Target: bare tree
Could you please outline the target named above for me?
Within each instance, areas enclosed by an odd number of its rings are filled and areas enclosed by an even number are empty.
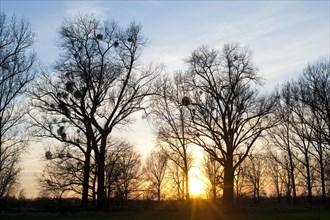
[[[325,178],[327,190],[326,194],[327,193],[329,197],[330,193],[330,152],[327,152],[326,158],[325,169]]]
[[[40,194],[44,197],[48,197],[58,199],[60,200],[67,193],[72,190],[70,186],[65,182],[69,180],[65,179],[61,176],[59,174],[56,168],[58,167],[54,167],[47,165],[44,169],[41,176],[38,177],[38,184],[40,188],[39,190]]]
[[[60,41],[59,45],[62,50],[61,58],[57,62],[54,68],[55,72],[44,76],[43,83],[39,83],[32,95],[34,100],[33,104],[43,116],[34,116],[34,124],[48,134],[63,142],[69,142],[85,152],[87,161],[92,150],[93,152],[97,168],[97,203],[99,209],[105,209],[105,180],[106,150],[108,143],[108,138],[115,128],[126,125],[131,121],[129,115],[142,109],[147,96],[151,91],[151,83],[158,73],[154,68],[143,68],[138,61],[143,48],[147,42],[141,33],[141,26],[133,22],[125,29],[120,28],[116,23],[107,21],[103,23],[92,16],[79,16],[64,22],[60,30]],[[86,162],[83,201],[87,199],[88,173],[88,162]],[[67,125],[63,127],[53,123],[49,120],[59,116],[65,118]],[[76,141],[77,128],[85,138],[85,146]],[[59,128],[60,138],[54,131],[55,127]]]
[[[281,148],[277,147],[280,146],[278,142],[272,142],[276,139],[269,138],[270,141],[268,147],[268,158],[272,166],[271,169],[273,168],[275,169],[270,172],[274,172],[276,170],[281,173],[273,174],[271,175],[275,184],[280,184],[277,186],[283,185],[285,189],[285,195],[289,204],[292,199],[292,194],[294,196],[293,192],[297,189],[296,181],[298,174],[297,166],[298,162],[296,158],[297,158],[297,154],[291,150],[292,159],[288,155],[287,148]],[[292,175],[294,175],[294,183],[293,181]]]
[[[247,164],[245,172],[246,174],[247,180],[249,183],[250,187],[249,187],[252,192],[253,196],[254,203],[256,203],[260,201],[260,197],[262,193],[266,186],[267,173],[266,165],[266,161],[262,158],[264,158],[262,154],[254,154],[248,156],[248,160],[245,161]]]
[[[220,197],[220,192],[219,192],[223,185],[223,167],[209,155],[208,154],[204,156],[203,164],[204,170],[204,174],[209,182],[208,181],[207,188],[207,193],[209,194],[210,198],[214,199],[214,200]]]
[[[35,108],[29,113],[31,120],[32,118],[31,124],[34,129],[33,131],[33,135],[43,141],[54,139],[58,142],[57,147],[48,150],[50,155],[57,155],[60,151],[65,152],[69,152],[71,161],[78,162],[83,165],[83,181],[81,182],[82,186],[82,207],[87,209],[89,192],[91,178],[90,174],[92,167],[92,163],[91,159],[92,155],[91,140],[85,136],[86,132],[82,130],[82,127],[76,127],[74,119],[72,121],[68,118],[71,116],[61,110],[58,105],[54,104],[53,97],[49,97],[47,98],[45,94],[56,96],[56,85],[51,83],[52,82],[50,78],[45,78],[41,80],[37,80],[35,85],[33,88],[37,90],[31,92],[32,103],[30,104]],[[53,163],[61,163],[64,158],[56,156],[53,158],[48,158],[49,164],[45,166],[57,166]],[[60,166],[65,170],[61,170],[57,167],[56,171],[58,171],[60,176],[67,168]],[[61,143],[65,143],[63,148]],[[55,171],[52,172],[55,176]],[[55,89],[54,93],[51,91]],[[81,125],[83,123],[77,122]],[[44,170],[47,172],[48,168]],[[73,175],[70,179],[74,178]]]
[[[187,130],[187,126],[189,118],[189,113],[187,107],[187,100],[184,82],[185,82],[184,76],[181,72],[177,72],[172,79],[165,77],[156,84],[158,91],[157,96],[154,97],[150,106],[149,119],[154,127],[157,135],[157,139],[160,143],[169,160],[170,160],[178,165],[184,174],[184,181],[185,183],[183,189],[184,190],[186,199],[189,199],[189,171],[192,166],[193,160],[191,151],[189,147],[190,144]]]
[[[35,55],[32,51],[32,47],[34,42],[34,34],[31,29],[29,21],[25,19],[18,20],[15,16],[8,20],[5,14],[0,11],[0,200],[7,196],[13,190],[13,186],[17,183],[20,170],[18,164],[23,151],[26,147],[26,143],[27,139],[22,134],[24,130],[22,126],[22,118],[26,112],[19,106],[19,102],[23,100],[23,95],[26,90],[28,84],[33,80],[34,76],[33,65],[35,61]]]
[[[119,146],[123,149],[120,152],[120,156],[117,164],[119,168],[119,173],[118,177],[115,182],[115,196],[116,198],[125,202],[132,196],[140,190],[140,186],[142,182],[141,178],[142,176],[141,155],[134,149],[132,145],[127,143],[122,146]]]
[[[268,132],[268,135],[275,148],[279,149],[284,152],[287,157],[289,161],[289,168],[288,172],[290,172],[291,184],[293,196],[293,202],[296,203],[297,199],[295,175],[296,161],[295,163],[296,154],[293,149],[293,143],[292,143],[296,136],[292,132],[292,126],[293,114],[292,107],[295,102],[292,95],[291,83],[286,83],[282,88],[280,92],[278,92],[279,101],[277,107],[277,111],[275,115],[276,119],[279,123]]]
[[[190,134],[194,135],[194,143],[200,146],[224,167],[224,182],[223,197],[224,203],[229,204],[233,202],[234,194],[234,174],[236,169],[245,159],[251,149],[266,130],[273,126],[272,122],[268,120],[268,116],[272,111],[276,99],[260,95],[256,87],[260,82],[260,78],[257,74],[257,70],[254,66],[251,60],[251,52],[247,49],[241,49],[238,44],[226,44],[223,48],[221,52],[204,47],[202,47],[193,52],[187,62],[190,67],[189,74],[189,85],[191,89],[190,96],[191,102],[190,109],[192,125]]]
[[[49,149],[45,151],[44,159],[46,163],[42,172],[40,176],[38,176],[38,181],[41,193],[51,195],[57,199],[61,199],[64,194],[78,195],[82,194],[84,171],[84,158],[81,152],[77,152],[76,149],[71,147],[67,145],[62,146],[52,147],[48,147]]]
[[[268,152],[266,157],[266,161],[268,169],[268,175],[267,175],[270,179],[271,185],[273,185],[275,194],[278,200],[278,202],[281,202],[281,199],[283,195],[284,182],[282,181],[285,177],[286,176],[286,172],[281,165],[277,160],[280,156],[279,156],[274,152]]]
[[[122,169],[120,165],[120,160],[122,159],[123,153],[127,148],[128,143],[127,143],[123,141],[114,141],[112,142],[107,150],[106,155],[105,177],[106,181],[106,196],[108,208],[109,208],[112,199],[113,200],[117,194],[117,182],[118,182],[121,175]]]
[[[314,148],[313,153],[319,164],[319,171],[321,179],[322,195],[322,201],[325,202],[326,200],[325,168],[326,153],[330,150],[330,94],[330,60],[321,60],[313,64],[307,66],[297,83],[298,87],[295,94],[295,99],[307,106],[310,116],[308,121],[308,117],[304,121],[312,131],[312,137],[306,136],[310,141]]]
[[[171,160],[170,159],[168,166],[168,173],[167,175],[169,179],[169,184],[171,187],[172,185],[175,190],[172,191],[172,194],[179,200],[183,200],[186,198],[185,189],[185,176],[181,169],[182,165],[181,166]],[[181,161],[180,158],[177,158],[177,161]]]
[[[313,120],[309,110],[303,102],[297,101],[292,104],[292,108],[293,116],[290,120],[291,128],[291,132],[295,135],[292,139],[292,146],[297,150],[299,155],[295,157],[298,162],[302,165],[297,167],[300,173],[304,178],[303,182],[305,182],[308,194],[308,202],[312,204],[312,184],[313,177],[312,179],[314,169],[312,165],[313,159],[311,151],[313,146],[311,140],[313,135],[313,131],[310,127],[306,121],[310,121]],[[291,88],[293,94],[297,93],[297,84]]]
[[[246,197],[248,192],[247,192],[246,188],[249,186],[246,184],[247,180],[247,174],[246,176],[247,169],[249,169],[247,165],[246,167],[246,163],[243,162],[236,168],[234,176],[234,190],[237,202],[238,201],[243,197]]]
[[[155,150],[151,152],[147,158],[145,163],[144,172],[146,176],[146,181],[150,182],[150,184],[153,190],[156,191],[157,199],[157,201],[160,201],[162,196],[162,190],[164,187],[165,180],[165,176],[167,168],[168,158],[166,154],[160,150]]]

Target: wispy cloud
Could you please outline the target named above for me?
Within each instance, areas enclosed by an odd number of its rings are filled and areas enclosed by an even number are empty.
[[[95,16],[100,18],[107,17],[107,13],[109,10],[109,9],[99,2],[89,1],[70,1],[68,2],[67,3],[65,13],[66,16],[73,16],[79,14],[92,14]]]

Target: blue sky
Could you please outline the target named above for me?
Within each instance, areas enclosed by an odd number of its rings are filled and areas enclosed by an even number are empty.
[[[193,50],[202,45],[207,45],[214,48],[221,48],[225,42],[240,42],[242,46],[248,46],[254,53],[254,60],[265,80],[266,86],[271,87],[281,82],[290,75],[296,76],[308,62],[312,62],[320,57],[329,57],[329,1],[29,1],[1,0],[1,10],[10,15],[14,13],[19,17],[23,16],[29,18],[37,35],[36,49],[43,64],[51,64],[59,53],[56,47],[57,31],[64,17],[79,13],[93,13],[102,19],[116,19],[120,25],[124,26],[134,19],[143,25],[144,34],[150,39],[151,43],[144,51],[144,62],[157,61],[162,62],[166,65],[169,72],[178,69],[184,69],[184,60]]]
[[[184,59],[189,56],[192,51],[202,45],[206,45],[220,50],[225,42],[238,42],[243,46],[247,46],[253,51],[254,61],[265,81],[265,87],[268,91],[275,86],[298,76],[306,65],[322,57],[329,59],[330,49],[330,1],[324,1],[48,1],[32,1],[0,0],[0,10],[10,16],[15,13],[17,17],[24,17],[29,18],[36,35],[35,49],[42,65],[50,65],[54,62],[59,52],[56,46],[57,36],[57,31],[64,17],[80,13],[92,13],[102,19],[115,19],[120,25],[124,26],[134,20],[143,25],[144,35],[149,38],[151,44],[144,50],[142,61],[146,63],[151,62],[161,62],[165,64],[167,72],[185,68]],[[148,152],[153,146],[151,131],[143,121],[139,120],[127,131],[132,141],[140,147],[141,151]],[[34,159],[35,153],[25,158],[26,168],[23,175],[28,194],[34,193],[32,171],[40,169],[38,163],[26,163]]]

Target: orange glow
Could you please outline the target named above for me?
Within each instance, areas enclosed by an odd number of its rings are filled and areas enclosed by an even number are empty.
[[[191,196],[194,197],[205,197],[205,185],[201,180],[194,178],[190,178],[189,181],[189,191]]]

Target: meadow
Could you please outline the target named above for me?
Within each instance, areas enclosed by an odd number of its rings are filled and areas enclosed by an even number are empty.
[[[256,206],[239,206],[224,208],[211,203],[199,202],[194,202],[186,206],[173,206],[173,205],[133,211],[109,212],[95,213],[97,212],[79,212],[45,213],[11,214],[0,214],[0,220],[37,220],[41,219],[54,220],[106,220],[177,220],[242,220],[279,220],[330,220],[330,208],[327,206],[292,206],[264,205],[260,204]]]
[[[326,220],[330,219],[330,210],[302,210],[296,211],[291,210],[289,211],[269,211],[247,212],[239,212],[223,213],[205,212],[201,213],[173,212],[151,212],[136,214],[129,213],[123,214],[95,213],[93,214],[62,214],[50,215],[46,214],[30,215],[8,215],[0,216],[1,219],[6,220],[36,220],[40,219],[57,220],[94,220],[92,219],[102,220],[154,220],[152,219],[161,220],[179,219],[182,220],[237,220],[241,219],[248,220],[263,220],[267,219],[272,220],[278,219],[283,220],[290,220],[294,219],[305,220]]]

